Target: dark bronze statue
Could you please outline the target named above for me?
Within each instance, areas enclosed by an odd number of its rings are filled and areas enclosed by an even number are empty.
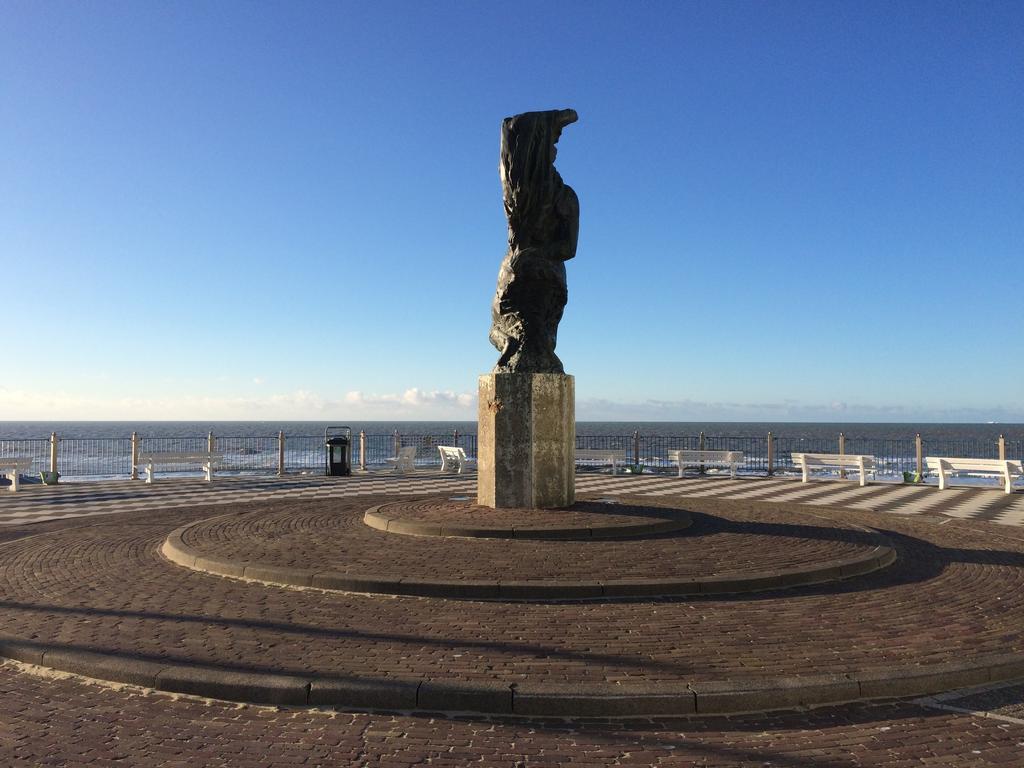
[[[488,337],[501,354],[493,372],[564,373],[563,365],[555,353],[557,330],[567,298],[565,261],[575,256],[579,229],[579,202],[572,188],[564,184],[554,165],[556,146],[563,128],[579,119],[574,109],[525,113],[507,118],[502,122],[500,168],[505,210],[508,221],[508,250],[499,270],[496,293],[492,306],[492,326]]]

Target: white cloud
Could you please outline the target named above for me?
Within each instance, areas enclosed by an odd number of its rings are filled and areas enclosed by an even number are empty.
[[[0,388],[0,420],[315,420],[339,418],[362,419],[430,420],[435,419],[472,420],[475,416],[476,395],[449,391],[426,391],[414,387],[397,394],[368,395],[351,391],[337,400],[306,389],[255,397],[188,394],[153,397],[80,395],[63,391],[35,392]]]
[[[359,391],[349,391],[344,398],[345,403],[361,410],[387,411],[392,414],[389,418],[397,418],[401,415],[411,411],[454,412],[461,414],[461,418],[470,418],[474,416],[477,396],[471,393],[457,393],[450,390],[425,391],[418,388],[411,388],[397,394],[366,394]]]
[[[288,392],[245,397],[186,394],[154,397],[83,395],[63,391],[33,392],[0,387],[0,420],[444,420],[475,421],[477,394],[414,387],[391,393],[366,393],[353,390],[334,398],[303,389]],[[577,420],[585,421],[769,421],[981,422],[1024,423],[1024,404],[986,408],[950,406],[943,408],[895,404],[858,404],[839,401],[817,404],[785,400],[777,402],[750,402],[649,399],[631,402],[597,399],[577,400]]]

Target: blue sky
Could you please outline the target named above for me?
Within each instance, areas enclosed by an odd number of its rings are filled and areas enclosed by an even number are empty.
[[[447,2],[317,3],[7,2],[0,17],[0,270],[7,341],[0,366],[0,419],[473,419],[477,376],[490,370],[498,354],[487,342],[490,303],[506,242],[497,166],[500,119],[521,111],[573,107],[581,117],[561,139],[557,167],[582,201],[578,258],[568,263],[569,295],[557,351],[576,382],[579,419],[910,421],[1024,421],[1021,304],[1024,226],[1024,3],[619,2]]]

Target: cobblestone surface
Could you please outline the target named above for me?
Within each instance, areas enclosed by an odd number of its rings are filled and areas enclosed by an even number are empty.
[[[365,502],[340,501],[284,504],[253,514],[243,508],[191,528],[182,537],[186,545],[201,554],[243,563],[329,570],[352,575],[385,575],[392,578],[468,580],[573,581],[606,579],[673,578],[740,574],[813,565],[869,552],[882,541],[877,535],[825,517],[779,510],[765,505],[736,504],[714,516],[695,514],[692,526],[681,532],[653,537],[609,540],[557,541],[415,537],[382,532],[361,523]],[[662,504],[669,512],[678,507],[665,501],[644,503],[649,508]],[[423,509],[435,502],[431,500],[420,503]]]
[[[519,508],[497,509],[479,505],[461,496],[439,496],[412,500],[390,501],[380,507],[382,513],[416,521],[444,524],[449,523],[465,523],[482,527],[511,528],[515,527],[548,528],[631,525],[637,523],[662,521],[671,515],[664,507],[660,515],[658,508],[652,505],[632,506],[593,500],[581,499],[567,509],[543,509]]]
[[[1024,722],[1024,684],[995,687],[981,692],[975,692],[959,697],[946,696],[940,697],[942,703],[955,707],[1018,719]],[[1022,753],[1022,763],[1024,763],[1024,753]]]
[[[453,718],[259,708],[110,688],[81,680],[39,677],[11,663],[0,665],[0,766],[184,767],[481,765],[514,768],[618,765],[818,768],[1024,765],[1024,725],[923,707],[910,703],[850,706],[767,716],[622,722]],[[733,606],[733,621],[740,622],[743,608],[790,604],[769,639],[768,658],[783,653],[787,627],[797,656],[822,607],[835,600],[838,612],[824,614],[826,627],[835,627],[841,603],[848,622],[866,625],[848,637],[855,652],[890,649],[950,646],[944,658],[971,651],[971,631],[991,647],[1020,648],[1020,585],[1012,574],[1021,569],[1024,540],[1010,529],[992,525],[855,515],[837,510],[827,513],[891,530],[904,559],[886,572],[848,584],[833,597],[814,589],[738,600],[667,601],[616,605],[633,613],[635,633],[622,639],[643,638],[648,618],[655,629],[666,623],[666,610],[676,623],[677,641],[701,649],[702,626],[712,610]],[[224,611],[247,585],[197,574],[181,580],[182,570],[161,562],[155,545],[171,528],[221,512],[222,507],[207,509],[120,514],[95,527],[60,522],[3,528],[0,551],[3,631],[44,639],[74,640],[111,642],[122,628],[132,640],[141,630],[162,631],[143,616],[151,607],[131,596],[138,586],[158,595],[153,608],[172,610],[160,619],[173,629],[180,621],[200,631],[173,642],[175,654],[200,647],[203,633],[215,635],[230,628],[237,610]],[[389,628],[406,634],[392,647],[400,654],[431,640],[430,610],[406,612],[413,622]],[[280,599],[250,604],[253,632],[244,637],[257,649],[263,623],[304,617],[304,608],[278,616]],[[325,635],[344,632],[353,620],[343,612],[366,604],[354,600],[329,606],[340,611],[316,633],[301,625],[294,628],[302,642],[315,644]],[[601,614],[587,614],[596,652],[605,644]],[[474,607],[481,605],[375,597],[379,603]],[[1009,689],[987,703],[1002,707],[1021,707]],[[473,626],[473,614],[463,613],[452,634],[463,637]],[[914,641],[919,622],[931,612],[931,629],[919,644]],[[22,569],[7,561],[16,546]],[[293,599],[302,592],[266,590]],[[721,641],[733,645],[743,638],[727,634]],[[691,620],[698,631],[678,636]],[[707,502],[699,510],[714,513],[716,502]],[[757,649],[758,639],[751,634],[747,650]],[[515,639],[515,628],[498,641]],[[282,645],[282,658],[295,645]],[[104,629],[90,634],[93,621]]]
[[[453,718],[259,708],[110,688],[76,679],[50,679],[23,672],[9,664],[0,666],[0,765],[22,768],[33,766],[168,768],[266,768],[270,766],[487,766],[495,768],[553,768],[557,766],[659,766],[721,768],[905,768],[927,766],[1015,768],[1024,753],[1024,726],[907,704],[861,705],[766,716],[621,722]]]
[[[603,683],[752,679],[966,662],[981,656],[1024,652],[1024,541],[997,534],[1006,528],[953,522],[944,525],[863,513],[829,513],[850,523],[885,526],[900,552],[900,561],[881,572],[840,584],[738,598],[597,603],[513,604],[326,593],[273,587],[206,575],[175,566],[159,556],[158,547],[170,529],[224,510],[216,507],[163,512],[160,516],[124,514],[104,522],[11,541],[0,549],[0,634],[87,650],[138,654],[148,658],[297,674],[313,671],[387,679],[441,678],[474,682]],[[376,548],[382,569],[397,558],[393,549]],[[771,515],[773,510],[750,503],[751,514]],[[387,543],[406,539],[376,532]],[[698,513],[727,503],[708,501]],[[308,529],[306,540],[316,540],[317,529]],[[448,562],[437,560],[438,573],[444,573]]]

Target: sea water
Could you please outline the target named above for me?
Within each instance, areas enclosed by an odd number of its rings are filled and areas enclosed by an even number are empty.
[[[328,425],[349,425],[354,435],[362,431],[369,435],[415,435],[476,434],[476,421],[337,421],[0,421],[0,439],[10,440],[44,438],[55,432],[62,438],[128,438],[134,432],[146,438],[202,437],[211,432],[222,437],[272,437],[283,431],[286,436],[320,436]],[[637,432],[646,437],[677,437],[698,435],[730,437],[764,437],[770,430],[775,437],[816,440],[834,438],[842,431],[848,439],[879,440],[912,440],[918,432],[926,442],[953,441],[995,442],[1001,434],[1010,442],[1024,440],[1024,424],[930,423],[717,422],[679,422],[581,421],[575,426],[579,436],[630,436]]]

